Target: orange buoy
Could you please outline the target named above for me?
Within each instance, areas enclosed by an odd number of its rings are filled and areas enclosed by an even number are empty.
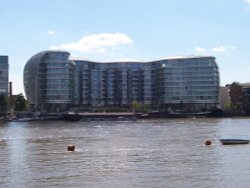
[[[70,151],[74,151],[75,149],[75,145],[68,145],[67,150]]]
[[[205,145],[211,145],[213,143],[209,140],[207,140],[206,142],[205,140]]]

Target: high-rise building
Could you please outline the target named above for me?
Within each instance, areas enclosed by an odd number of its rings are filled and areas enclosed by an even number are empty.
[[[167,59],[163,60],[154,62],[156,69],[156,83],[157,89],[156,98],[160,104],[163,104],[170,107],[175,106],[175,108],[182,108],[187,109],[193,111],[199,111],[205,109],[210,109],[217,106],[219,101],[219,73],[217,64],[214,57],[211,57],[190,57]]]
[[[132,103],[132,101],[144,102],[144,85],[148,83],[144,83],[144,70],[147,65],[142,63],[128,62],[97,63],[97,62],[84,61],[76,60],[75,63],[75,104],[87,105],[94,106],[117,106],[128,105]]]
[[[72,102],[73,94],[73,73],[74,63],[69,60],[69,53],[64,51],[45,51],[37,54],[30,58],[26,64],[24,70],[24,87],[27,98],[32,106],[37,110],[44,110],[53,112],[57,112],[67,110],[69,106]]]
[[[9,71],[8,56],[0,56],[0,95],[2,95],[7,96],[8,94],[8,87],[9,75]]]
[[[214,57],[180,57],[182,58],[165,59],[157,61],[145,62],[109,62],[103,63],[99,62],[83,61],[78,60],[74,61],[76,65],[75,78],[77,78],[75,81],[75,104],[95,106],[99,106],[116,105],[120,106],[125,105],[131,105],[134,101],[144,104],[148,104],[157,107],[166,108],[170,107],[175,109],[182,108],[194,111],[198,111],[204,109],[209,109],[218,105],[219,99],[219,74],[217,65]]]
[[[0,101],[0,114],[2,114],[6,113],[7,109],[7,103],[8,89],[9,75],[9,71],[8,56],[0,56]]]
[[[47,51],[39,53],[31,58],[27,63],[24,70],[24,83],[26,95],[31,104],[37,104],[44,109],[54,111],[56,108],[65,110],[70,105],[74,105],[92,107],[105,106],[123,106],[130,107],[134,102],[144,105],[149,105],[153,108],[157,108],[166,109],[170,108],[175,109],[184,109],[192,111],[199,111],[205,109],[210,109],[217,106],[219,102],[219,71],[214,57],[183,57],[146,62],[97,62],[82,60],[77,60],[69,61],[69,52],[53,51]],[[63,109],[59,104],[67,104]]]

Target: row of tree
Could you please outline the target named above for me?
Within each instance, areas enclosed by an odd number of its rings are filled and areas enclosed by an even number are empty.
[[[27,100],[25,98],[22,93],[17,95],[12,96],[8,96],[0,95],[0,115],[4,115],[9,111],[7,110],[13,109],[15,111],[23,111],[27,110],[28,106]]]

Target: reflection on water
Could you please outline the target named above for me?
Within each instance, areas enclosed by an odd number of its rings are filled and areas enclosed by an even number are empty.
[[[230,146],[224,146],[219,143],[219,138],[237,138],[250,139],[250,119],[202,119],[141,120],[136,122],[66,122],[60,121],[46,122],[10,122],[0,126],[0,183],[1,187],[119,187],[244,187],[248,187],[250,181],[248,174],[250,167],[250,145]],[[67,152],[68,144],[73,144],[77,147],[75,152]],[[204,142],[209,139],[214,143],[210,146],[205,146]]]

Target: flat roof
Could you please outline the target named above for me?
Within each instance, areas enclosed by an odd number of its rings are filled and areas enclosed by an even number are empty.
[[[149,61],[141,60],[126,59],[107,61],[94,61],[85,59],[77,58],[73,59],[75,58],[70,58],[70,60],[75,61],[84,61],[94,63],[111,63],[109,64],[114,63],[142,63],[157,62],[167,60],[174,60],[191,59],[195,59],[206,58],[210,58],[215,59],[215,57],[213,56],[194,56],[190,55],[192,56],[173,56],[160,59],[156,60],[147,60]]]

